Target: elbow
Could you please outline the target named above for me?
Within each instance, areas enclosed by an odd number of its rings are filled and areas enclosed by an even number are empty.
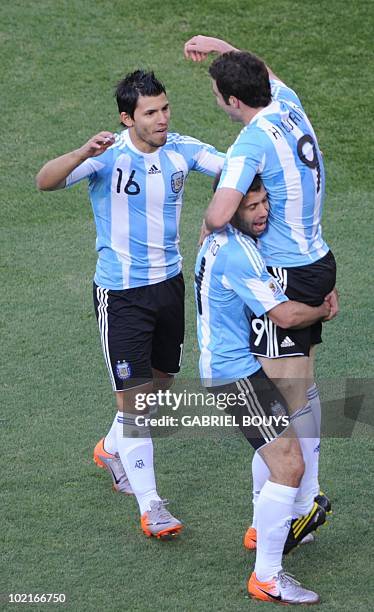
[[[217,231],[221,229],[226,225],[227,221],[220,218],[213,212],[207,211],[206,215],[205,216],[205,224],[207,229],[211,232]]]
[[[38,173],[35,179],[36,188],[40,191],[47,191],[48,189],[48,185],[46,185],[39,173]]]

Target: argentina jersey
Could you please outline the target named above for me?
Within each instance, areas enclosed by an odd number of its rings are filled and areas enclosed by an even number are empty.
[[[87,177],[89,182],[89,193],[96,225],[98,258],[94,280],[98,286],[114,290],[122,290],[161,282],[178,274],[181,269],[182,258],[179,249],[179,225],[185,182],[189,171],[197,171],[214,177],[223,167],[224,156],[212,147],[193,138],[173,133],[168,135],[166,144],[152,153],[144,153],[135,148],[129,134],[126,130],[116,137],[116,142],[101,155],[85,161],[66,178],[67,187]]]
[[[290,267],[307,265],[320,259],[328,252],[329,248],[322,238],[321,225],[325,187],[325,175],[322,157],[314,131],[295,92],[279,81],[271,81],[272,89],[272,102],[257,113],[249,123],[243,128],[234,144],[229,148],[218,188],[227,187],[246,193],[256,173],[260,174],[268,195],[270,210],[267,229],[260,239],[261,252],[268,266]]]
[[[229,225],[222,232],[211,234],[205,239],[197,258],[195,270],[195,293],[197,312],[197,329],[200,352],[199,368],[202,381],[205,386],[216,386],[232,382],[255,373],[260,368],[259,361],[251,354],[249,343],[252,312],[258,317],[288,299],[275,280],[267,271],[263,260],[253,239]]]

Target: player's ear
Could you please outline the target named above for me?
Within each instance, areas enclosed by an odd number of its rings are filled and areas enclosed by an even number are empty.
[[[231,95],[229,98],[229,105],[234,108],[239,108],[239,101],[236,97]]]
[[[134,124],[134,120],[125,112],[121,112],[120,115],[120,119],[122,124],[129,128],[133,126]]]

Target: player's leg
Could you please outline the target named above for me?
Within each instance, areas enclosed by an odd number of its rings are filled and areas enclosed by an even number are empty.
[[[153,393],[166,392],[174,382],[174,375],[178,373],[180,368],[184,336],[184,283],[182,273],[168,280],[153,286],[152,289],[154,302],[157,306],[157,318],[152,339],[152,345],[151,358],[153,378]],[[154,525],[159,522],[164,524],[163,535],[178,533],[183,527],[182,523],[172,515],[166,508],[167,500],[161,500],[158,506],[154,505],[152,513],[146,512],[142,517],[142,527],[145,535],[157,535]],[[156,412],[158,407],[155,407]]]
[[[257,547],[255,568],[248,583],[248,589],[251,596],[257,599],[292,603],[313,602],[318,601],[318,595],[305,589],[298,584],[291,586],[288,575],[282,569],[282,556],[292,519],[293,506],[304,468],[303,458],[297,437],[287,425],[289,421],[287,409],[283,399],[276,388],[261,370],[253,375],[236,383],[238,389],[244,395],[245,401],[235,407],[234,413],[240,424],[241,431],[259,454],[269,470],[269,477],[263,486],[257,500]],[[245,416],[261,416],[263,422],[257,427],[251,424],[245,427]]]
[[[152,513],[152,519],[163,513],[164,504],[157,492],[154,472],[153,451],[153,444],[148,425],[145,419],[147,415],[147,394],[153,391],[153,378],[151,364],[152,341],[155,325],[157,306],[153,304],[152,288],[146,287],[121,291],[110,291],[94,286],[94,300],[105,360],[116,397],[117,409],[116,421],[110,430],[112,461],[106,446],[106,438],[101,441],[102,449],[95,448],[96,461],[101,461],[115,479],[114,469],[115,459],[123,470],[136,497],[142,518],[147,512]],[[155,524],[152,535],[160,536],[180,529],[178,520],[178,529],[172,530],[169,525],[161,527]]]

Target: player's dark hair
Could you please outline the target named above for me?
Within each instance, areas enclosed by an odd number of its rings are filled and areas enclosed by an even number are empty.
[[[250,192],[258,192],[260,191],[263,184],[262,180],[259,174],[256,174],[254,177],[252,182],[248,190],[246,195]],[[213,193],[217,190],[222,171],[220,171],[215,177],[212,186]]]
[[[256,174],[247,192],[247,193],[252,192],[259,192],[261,189],[263,185],[262,179],[261,178],[259,174]]]
[[[259,58],[253,54],[243,51],[231,51],[221,55],[215,59],[209,68],[209,74],[216,82],[218,90],[228,105],[230,96],[234,96],[245,104],[253,108],[266,107],[271,101],[271,92],[268,71],[264,62]]]
[[[125,112],[133,119],[139,96],[158,96],[166,92],[164,85],[156,78],[153,71],[149,72],[142,70],[137,70],[132,73],[127,74],[117,85],[115,91],[115,95],[117,102],[119,112]]]

